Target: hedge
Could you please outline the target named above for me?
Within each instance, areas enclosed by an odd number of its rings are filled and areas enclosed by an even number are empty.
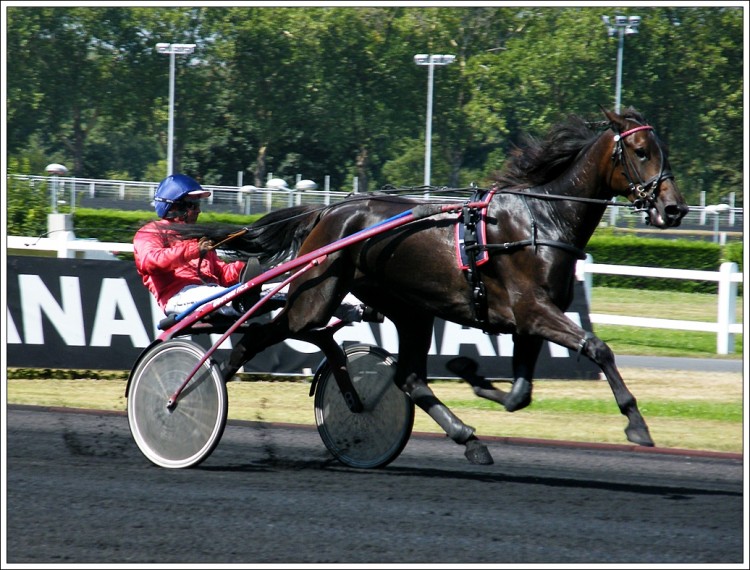
[[[592,256],[595,263],[649,267],[713,271],[717,271],[723,261],[734,261],[742,271],[743,243],[733,243],[723,246],[716,243],[684,239],[673,239],[646,238],[634,236],[594,235],[585,249]],[[717,282],[698,281],[675,279],[653,279],[649,278],[594,274],[593,279],[594,286],[603,286],[650,290],[668,290],[688,292],[717,293]]]
[[[145,224],[158,218],[154,212],[148,211],[127,211],[107,209],[92,209],[78,208],[73,215],[73,222],[74,232],[77,238],[95,239],[101,242],[131,242],[137,230]],[[262,214],[253,215],[249,216],[245,215],[207,212],[203,212],[200,217],[200,223],[218,223],[235,225],[239,228],[258,219]],[[124,260],[132,260],[134,256],[130,253],[118,253],[117,257]]]
[[[78,208],[73,215],[74,232],[77,238],[95,239],[102,242],[131,242],[136,231],[146,223],[158,219],[154,212],[146,211],[127,211],[108,209],[90,209]],[[249,216],[245,215],[203,212],[200,217],[200,223],[218,223],[233,224],[240,227],[256,220],[261,214]]]

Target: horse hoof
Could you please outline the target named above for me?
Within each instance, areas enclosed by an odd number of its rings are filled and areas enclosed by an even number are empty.
[[[532,387],[530,382],[524,378],[519,378],[514,383],[512,388],[505,401],[504,406],[508,412],[513,412],[527,407],[531,402]]]
[[[494,461],[487,447],[477,439],[471,439],[466,444],[465,456],[472,464],[483,465],[490,465],[494,463]]]
[[[649,433],[648,429],[644,427],[645,428],[626,428],[625,431],[627,439],[631,442],[641,446],[650,447],[654,447],[654,443]]]

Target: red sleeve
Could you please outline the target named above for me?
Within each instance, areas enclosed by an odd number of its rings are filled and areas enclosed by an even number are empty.
[[[245,266],[245,262],[241,261],[237,261],[230,263],[226,263],[219,258],[215,251],[211,251],[214,270],[214,273],[217,275],[222,286],[230,286],[238,283],[241,273]]]
[[[137,232],[133,239],[135,261],[138,271],[142,273],[148,273],[159,270],[179,268],[191,260],[199,257],[199,248],[196,240],[179,240],[172,236],[156,223],[146,225]]]

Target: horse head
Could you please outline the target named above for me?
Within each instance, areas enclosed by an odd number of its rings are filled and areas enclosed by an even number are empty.
[[[646,223],[662,229],[679,226],[683,217],[687,214],[689,209],[675,182],[669,163],[665,146],[656,134],[653,127],[645,123],[640,115],[632,109],[626,109],[622,115],[603,109],[613,133],[609,180],[611,191],[615,194],[624,196],[634,204],[635,210],[646,212]]]

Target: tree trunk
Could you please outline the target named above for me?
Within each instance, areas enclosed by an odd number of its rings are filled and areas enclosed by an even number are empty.
[[[259,150],[256,158],[255,179],[255,186],[260,188],[265,187],[267,175],[267,145],[262,145]]]
[[[366,193],[368,190],[368,177],[367,172],[369,165],[369,155],[366,147],[360,147],[356,160],[356,174],[358,182],[357,188],[358,192]]]

